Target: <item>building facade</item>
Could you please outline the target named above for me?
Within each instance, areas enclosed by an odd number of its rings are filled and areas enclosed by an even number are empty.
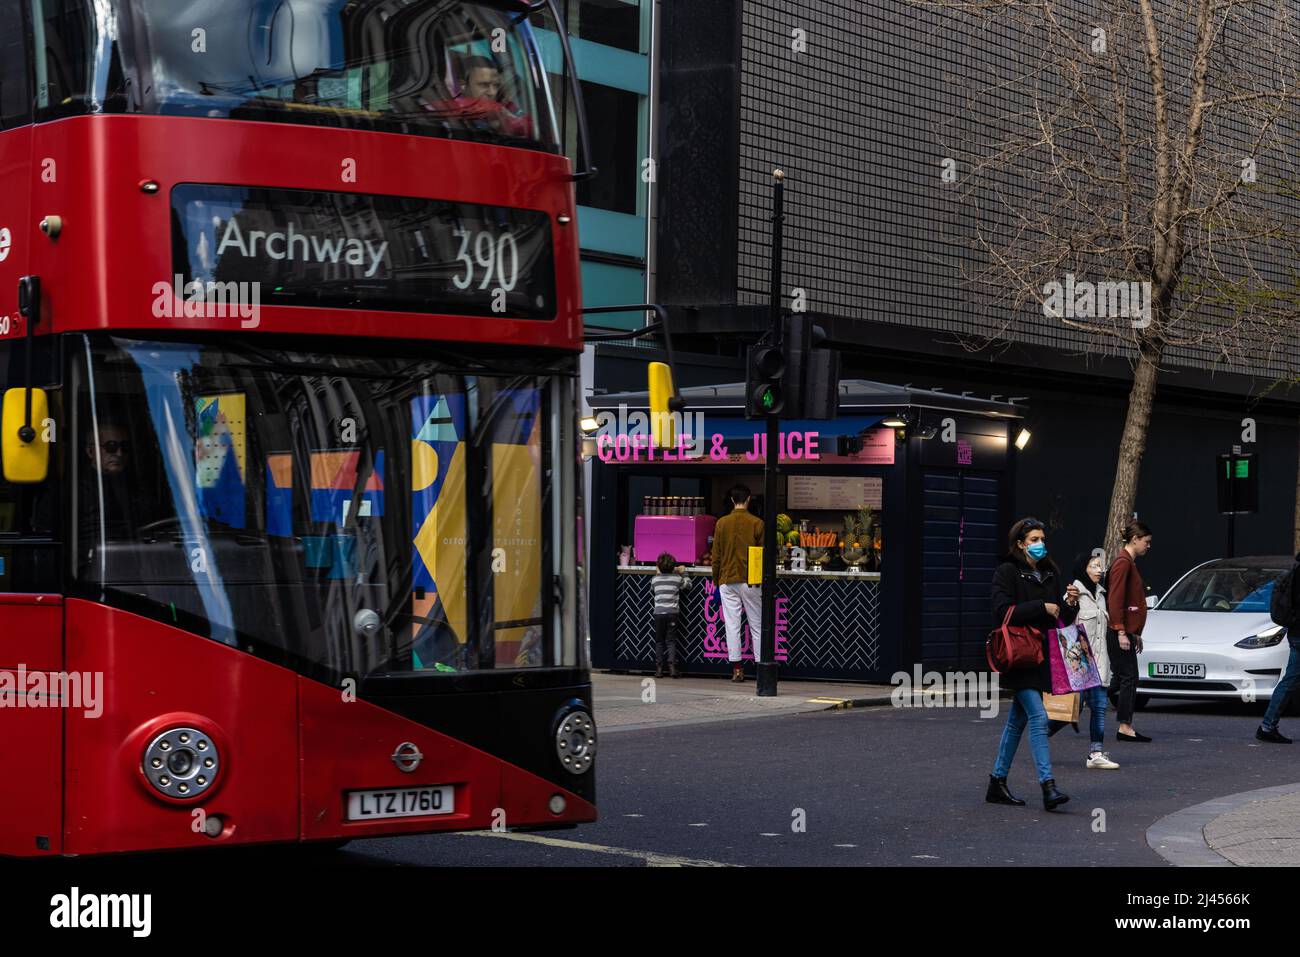
[[[659,160],[651,286],[670,310],[687,383],[708,384],[743,379],[743,348],[767,327],[772,169],[786,173],[784,294],[799,290],[844,351],[843,375],[950,393],[1014,400],[1024,408],[1031,440],[1015,457],[1013,511],[1043,518],[1058,563],[1101,545],[1132,377],[1128,350],[1107,346],[1040,312],[1005,327],[982,306],[965,279],[972,264],[970,211],[939,178],[954,123],[972,130],[982,117],[968,115],[961,77],[987,79],[1014,69],[1020,55],[1010,35],[993,30],[977,43],[932,9],[895,0],[712,0],[708,3],[664,3],[661,16],[655,123]],[[1300,394],[1279,386],[1293,369],[1294,351],[1284,342],[1281,351],[1225,359],[1210,349],[1171,349],[1161,373],[1137,498],[1137,513],[1155,530],[1155,547],[1144,562],[1148,583],[1161,593],[1192,565],[1227,553],[1227,522],[1215,508],[1215,456],[1236,447],[1255,452],[1261,480],[1259,513],[1236,518],[1235,554],[1291,554],[1296,485]],[[634,387],[640,350],[606,348],[595,364],[595,387],[615,391]],[[955,536],[960,519],[937,514],[926,540]]]
[[[564,17],[589,124],[592,159],[600,174],[577,185],[578,221],[581,247],[584,306],[646,302],[651,209],[654,178],[651,107],[654,79],[655,0],[561,0],[559,6]],[[551,71],[553,92],[562,100],[563,133],[570,157],[578,158],[577,135],[567,77],[560,75],[564,63],[549,15],[537,14],[533,23]],[[600,315],[601,328],[629,328],[643,324],[641,315]]]

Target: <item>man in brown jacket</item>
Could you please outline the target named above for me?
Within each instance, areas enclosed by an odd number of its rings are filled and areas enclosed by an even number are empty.
[[[749,548],[763,544],[764,522],[748,511],[750,490],[742,484],[730,489],[729,497],[733,507],[732,512],[718,521],[715,528],[712,552],[712,580],[718,589],[724,618],[729,661],[733,664],[732,681],[744,682],[744,673],[741,658],[742,614],[747,618],[755,662],[761,661],[761,587],[749,585]]]

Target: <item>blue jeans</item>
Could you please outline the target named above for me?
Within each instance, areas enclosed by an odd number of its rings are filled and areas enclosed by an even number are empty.
[[[1300,649],[1294,643],[1291,647],[1287,667],[1274,690],[1262,723],[1263,728],[1267,731],[1276,730],[1283,710],[1300,674]]]
[[[1106,687],[1101,686],[1080,691],[1081,703],[1089,707],[1090,717],[1090,753],[1103,751],[1105,722],[1104,717],[1108,700]],[[1049,731],[1054,732],[1056,728],[1063,727],[1068,722],[1049,720]]]
[[[1098,686],[1081,692],[1082,698],[1082,703],[1086,704],[1090,713],[1090,724],[1091,752],[1103,751],[1105,726],[1105,715],[1108,699],[1105,686]]]
[[[993,772],[995,777],[1006,778],[1027,723],[1029,728],[1030,744],[1040,783],[1053,778],[1048,741],[1048,720],[1040,692],[1032,689],[1024,689],[1015,692],[1013,701],[1001,739],[997,760]]]

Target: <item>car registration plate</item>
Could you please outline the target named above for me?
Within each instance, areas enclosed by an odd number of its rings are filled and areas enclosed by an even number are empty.
[[[1152,662],[1148,664],[1149,677],[1157,678],[1161,677],[1184,678],[1206,678],[1206,666],[1202,663],[1184,663]]]
[[[347,820],[369,820],[449,814],[454,812],[454,787],[449,785],[379,790],[352,791],[347,793]]]

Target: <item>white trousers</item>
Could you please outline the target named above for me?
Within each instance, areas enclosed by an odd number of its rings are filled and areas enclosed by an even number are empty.
[[[719,585],[725,628],[729,662],[737,663],[741,661],[742,632],[742,612],[748,621],[755,662],[761,661],[761,587],[737,583]]]

